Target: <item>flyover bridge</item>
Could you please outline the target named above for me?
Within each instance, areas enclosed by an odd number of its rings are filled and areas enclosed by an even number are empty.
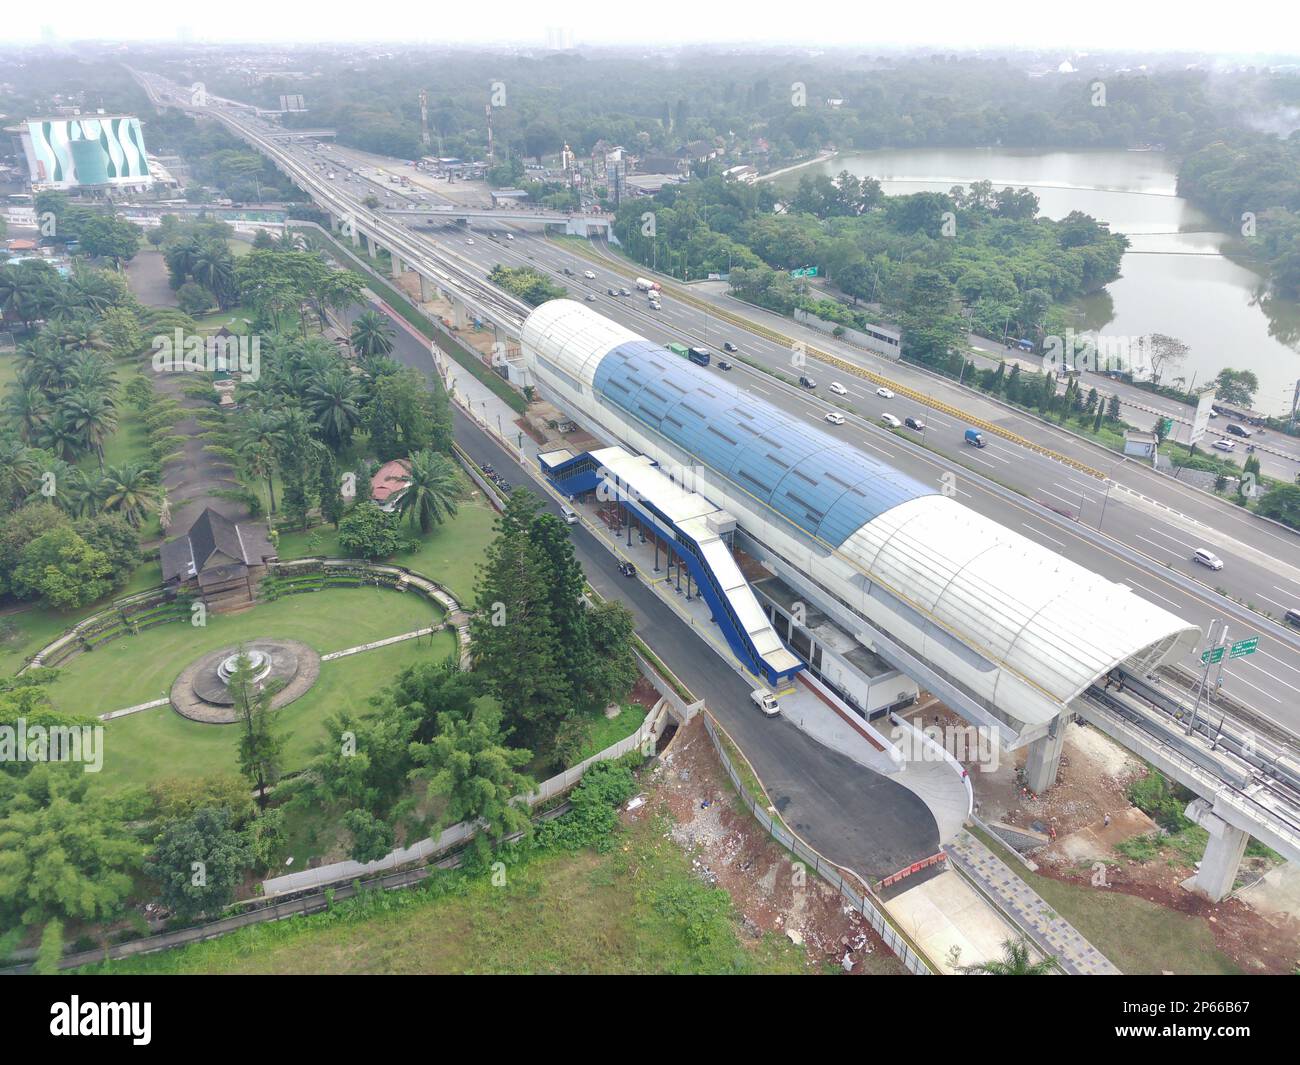
[[[524,208],[471,208],[439,205],[420,209],[404,208],[389,208],[382,211],[383,215],[409,218],[418,229],[421,218],[429,225],[451,221],[456,222],[484,221],[506,223],[540,223],[548,225],[564,225],[568,234],[586,236],[599,233],[608,235],[612,224],[612,219],[602,215],[572,214],[543,210],[531,210]]]

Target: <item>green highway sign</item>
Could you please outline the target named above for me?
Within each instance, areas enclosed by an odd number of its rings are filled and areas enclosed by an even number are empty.
[[[1201,658],[1202,664],[1212,664],[1220,662],[1224,656],[1225,648],[1221,646],[1202,652]]]
[[[1258,637],[1252,637],[1233,643],[1229,650],[1229,657],[1234,659],[1240,657],[1252,654],[1257,650],[1258,641]]]
[[[818,274],[818,267],[810,267],[790,270],[790,275],[792,278],[805,277],[816,277]]]

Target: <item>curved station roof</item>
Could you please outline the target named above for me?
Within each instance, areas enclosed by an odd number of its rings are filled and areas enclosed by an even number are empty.
[[[948,632],[1063,704],[1120,662],[1136,657],[1157,659],[1198,631],[1194,627],[1118,585],[972,510],[800,418],[639,336],[573,300],[553,300],[532,311],[522,328],[522,348],[540,370],[668,442],[901,599]]]

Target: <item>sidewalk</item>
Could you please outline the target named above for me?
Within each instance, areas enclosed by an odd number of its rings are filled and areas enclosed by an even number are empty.
[[[995,901],[1007,916],[1011,917],[1039,949],[1054,956],[1063,970],[1069,975],[1120,975],[1120,970],[1105,957],[1072,926],[1056,914],[1028,883],[969,832],[963,831],[945,848],[951,861],[972,879],[984,894]]]

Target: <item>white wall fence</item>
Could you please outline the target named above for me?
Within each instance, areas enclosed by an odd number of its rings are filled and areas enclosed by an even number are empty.
[[[408,847],[395,849],[383,858],[367,863],[346,861],[263,880],[263,897],[270,898],[287,894],[318,889],[331,885],[369,877],[414,863],[423,863],[436,856],[473,839],[480,831],[481,823],[460,822],[447,828],[435,838],[426,838]],[[590,766],[601,761],[618,758],[644,745],[653,735],[659,709],[656,705],[635,732],[600,752],[542,782],[535,791],[516,800],[535,806],[567,791],[577,784]]]

